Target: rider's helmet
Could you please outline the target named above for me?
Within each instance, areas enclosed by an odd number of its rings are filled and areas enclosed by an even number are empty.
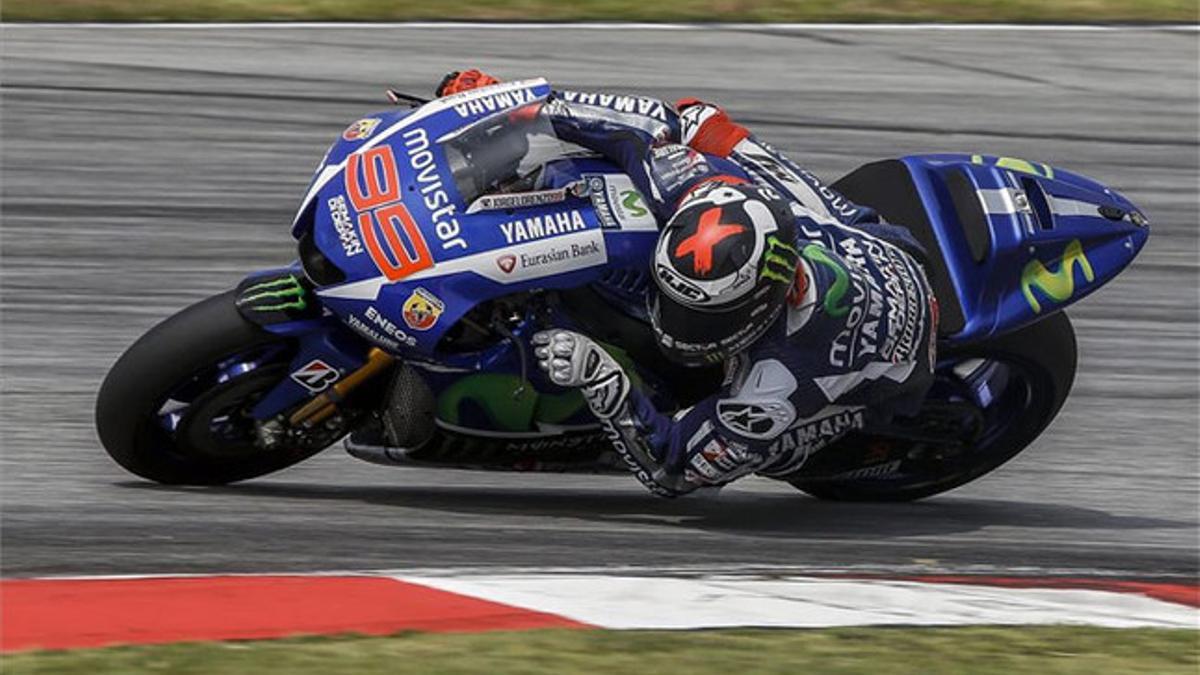
[[[707,182],[687,196],[660,235],[655,254],[653,275],[659,292],[652,294],[650,312],[659,347],[673,360],[688,365],[705,365],[721,361],[755,343],[780,315],[795,277],[798,260],[794,220],[788,203],[769,187]]]

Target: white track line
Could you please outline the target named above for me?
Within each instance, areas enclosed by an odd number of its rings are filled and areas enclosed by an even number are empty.
[[[1073,589],[1037,589],[881,580],[861,580],[796,577],[769,580],[723,577],[687,579],[588,575],[538,575],[454,577],[420,577],[404,574],[399,580],[560,616],[611,629],[691,629],[725,627],[821,627],[887,625],[1003,625],[1070,624],[1119,628],[1142,627],[1200,628],[1200,610],[1135,594]]]
[[[4,22],[3,27],[8,30],[24,27],[55,28],[211,30],[316,28],[325,29],[419,29],[428,30],[451,29],[518,30],[666,31],[699,31],[744,30],[775,32],[798,31],[823,32],[913,32],[928,31],[961,32],[1143,32],[1151,31],[1200,32],[1200,24],[977,24],[921,23],[659,23],[586,22],[558,23],[522,22],[518,23],[453,22],[267,22],[223,23],[84,23]]]
[[[763,627],[818,627],[888,625],[996,625],[1067,624],[1112,627],[1149,627],[1200,628],[1200,609],[1128,592],[1071,588],[1021,588],[992,585],[981,579],[979,584],[883,579],[818,577],[795,573],[706,572],[699,576],[675,576],[686,570],[634,569],[583,572],[577,569],[530,568],[501,570],[440,569],[377,571],[327,571],[308,573],[245,574],[90,575],[55,579],[127,579],[283,576],[364,576],[385,577],[571,619],[609,629],[683,629],[744,626]]]

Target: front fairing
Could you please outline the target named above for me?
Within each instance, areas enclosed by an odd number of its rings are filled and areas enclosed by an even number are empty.
[[[540,156],[532,149],[549,134],[526,114],[551,93],[544,79],[498,85],[442,99],[410,112],[376,114],[352,125],[331,150],[313,182],[294,228],[299,237],[311,236],[314,247],[337,273],[337,279],[316,279],[321,302],[364,338],[394,353],[430,358],[451,327],[476,305],[494,298],[530,290],[575,288],[595,281],[612,270],[645,270],[657,235],[657,224],[630,181],[605,161],[561,158],[535,172]],[[529,131],[529,153],[505,150],[516,143],[506,124]],[[503,185],[504,172],[530,176],[529,184]]]

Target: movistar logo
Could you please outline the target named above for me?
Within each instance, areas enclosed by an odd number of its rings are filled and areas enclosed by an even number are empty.
[[[1075,291],[1074,270],[1076,266],[1080,267],[1087,282],[1091,282],[1095,279],[1093,269],[1083,250],[1080,240],[1074,240],[1067,245],[1062,255],[1060,266],[1057,272],[1051,272],[1038,260],[1032,260],[1024,268],[1021,275],[1021,287],[1027,301],[1035,313],[1040,313],[1043,309],[1032,290],[1036,288],[1050,298],[1058,302],[1067,301]]]
[[[1031,162],[1023,159],[1010,157],[997,157],[993,163],[997,167],[1011,170],[1046,178],[1054,178],[1054,171],[1052,167],[1046,164]],[[985,157],[981,155],[972,155],[971,160],[973,164],[980,165],[986,165],[987,161]]]
[[[803,249],[802,254],[809,261],[824,266],[833,272],[835,276],[835,281],[826,293],[823,300],[823,306],[826,313],[833,317],[840,317],[848,313],[850,308],[841,303],[849,289],[850,283],[848,272],[840,263],[830,257],[825,248],[817,244],[810,244]]]
[[[767,238],[767,249],[765,253],[763,267],[758,278],[785,283],[791,283],[794,279],[796,266],[798,262],[798,253],[795,247],[783,242],[773,235]]]
[[[621,193],[622,200],[621,202],[624,207],[629,210],[630,214],[635,217],[641,217],[647,215],[648,211],[643,204],[641,194],[635,190],[627,190]]]
[[[250,309],[261,312],[292,310],[302,310],[307,307],[306,298],[306,291],[296,276],[289,276],[249,286],[242,293],[239,304],[250,305]]]

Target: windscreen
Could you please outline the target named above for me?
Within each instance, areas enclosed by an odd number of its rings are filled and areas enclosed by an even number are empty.
[[[442,144],[458,190],[467,205],[482,195],[503,192],[519,192],[537,189],[542,166],[548,161],[567,156],[576,156],[587,153],[578,147],[558,139],[549,120],[539,111],[536,115],[525,116],[518,113],[502,113],[480,121],[464,129]]]

